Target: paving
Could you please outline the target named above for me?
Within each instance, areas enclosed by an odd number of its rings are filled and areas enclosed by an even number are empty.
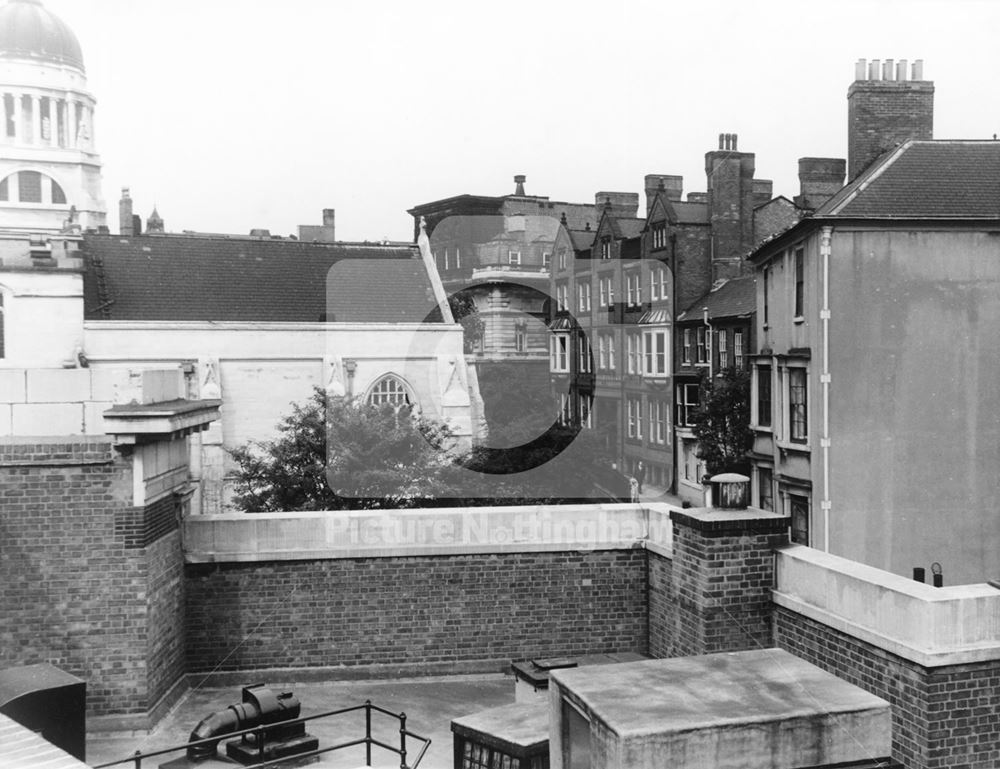
[[[511,676],[495,674],[391,680],[300,683],[281,681],[266,681],[276,691],[292,691],[301,702],[303,717],[360,704],[367,700],[387,710],[406,713],[408,730],[431,739],[432,743],[420,764],[420,769],[450,769],[453,764],[451,719],[514,702],[514,680]],[[92,766],[129,757],[137,750],[148,752],[186,743],[192,730],[204,717],[241,701],[240,687],[191,690],[152,733],[110,733],[87,735],[87,763]],[[364,737],[364,711],[307,723],[307,731],[319,738],[320,748]],[[360,746],[325,755],[311,766],[335,769],[348,769],[365,765],[364,747]],[[373,712],[373,736],[396,747],[399,743],[399,721]],[[372,766],[399,768],[401,762],[395,754],[373,747]],[[183,751],[142,761],[143,768],[154,769],[184,756]],[[199,764],[199,769],[239,765],[212,761]],[[408,750],[411,763],[420,744],[411,740]],[[131,768],[134,762],[121,765]]]

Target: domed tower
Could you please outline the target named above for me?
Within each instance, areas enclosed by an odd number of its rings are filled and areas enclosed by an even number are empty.
[[[72,30],[37,0],[10,0],[0,8],[0,173],[0,230],[39,232],[62,230],[68,221],[87,229],[105,225],[106,211],[101,191],[101,163],[94,144],[94,97],[88,92],[81,48]]]

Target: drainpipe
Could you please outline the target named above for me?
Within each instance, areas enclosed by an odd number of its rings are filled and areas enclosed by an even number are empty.
[[[830,494],[830,460],[829,391],[831,379],[829,364],[829,322],[831,316],[829,302],[830,259],[832,248],[832,226],[822,227],[820,239],[820,252],[822,259],[822,273],[823,289],[822,306],[820,312],[823,345],[822,356],[822,370],[820,378],[822,392],[823,430],[820,445],[822,450],[823,472],[823,497],[821,501],[824,523],[824,552],[830,552],[830,518],[831,503]]]
[[[672,408],[670,418],[672,433],[672,462],[670,490],[676,494],[678,487],[678,455],[677,448],[678,444],[675,414],[673,407],[676,402],[676,384],[674,376],[676,359],[675,352],[678,342],[676,337],[677,297],[678,278],[676,265],[677,261],[677,237],[676,232],[672,232],[669,237],[671,248],[670,256],[671,282],[671,303],[670,307],[671,329],[670,333],[671,343],[671,380],[670,384],[671,394],[670,402]]]
[[[706,336],[706,345],[708,361],[708,366],[709,380],[711,381],[714,374],[713,369],[713,353],[712,336],[713,328],[710,322],[707,307],[703,307],[703,324],[707,327]]]

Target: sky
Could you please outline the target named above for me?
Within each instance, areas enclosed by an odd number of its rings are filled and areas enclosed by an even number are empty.
[[[506,0],[501,3],[312,0],[42,0],[72,28],[82,44],[90,89],[98,99],[94,134],[103,162],[104,193],[114,230],[121,187],[127,186],[144,220],[155,203],[169,231],[191,230],[247,234],[252,227],[287,236],[301,224],[320,224],[322,208],[335,208],[339,240],[411,240],[408,207],[459,194],[513,194],[515,173],[527,175],[526,193],[575,202],[592,202],[598,190],[642,192],[645,173],[683,174],[685,192],[705,190],[704,153],[717,147],[719,133],[738,133],[740,150],[756,153],[756,177],[774,180],[774,194],[797,194],[797,159],[805,156],[846,157],[847,92],[857,59],[924,59],[924,77],[935,82],[935,138],[990,138],[999,131],[1000,3],[990,0],[869,0],[865,2],[674,2],[635,0],[613,3]]]

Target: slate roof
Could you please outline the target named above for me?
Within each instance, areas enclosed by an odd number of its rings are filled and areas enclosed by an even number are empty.
[[[752,275],[730,280],[691,303],[688,309],[678,316],[677,321],[689,321],[703,318],[703,308],[708,308],[709,319],[729,318],[749,315],[756,310],[756,300],[755,279]]]
[[[570,238],[575,251],[589,250],[592,246],[596,235],[596,230],[569,230]]]
[[[341,322],[422,322],[433,312],[431,320],[440,322],[428,276],[415,245],[323,244],[286,240],[174,235],[124,237],[116,235],[85,235],[83,249],[86,262],[84,281],[85,316],[88,320],[314,322],[326,319]],[[101,272],[105,286],[103,292],[98,285]]]
[[[924,141],[910,140],[885,155],[816,211],[815,217],[830,216],[876,218],[956,218],[967,219],[1000,217],[1000,141],[940,141]]]
[[[640,236],[645,226],[645,219],[635,218],[618,218],[616,220],[620,231],[623,238],[635,238]]]

